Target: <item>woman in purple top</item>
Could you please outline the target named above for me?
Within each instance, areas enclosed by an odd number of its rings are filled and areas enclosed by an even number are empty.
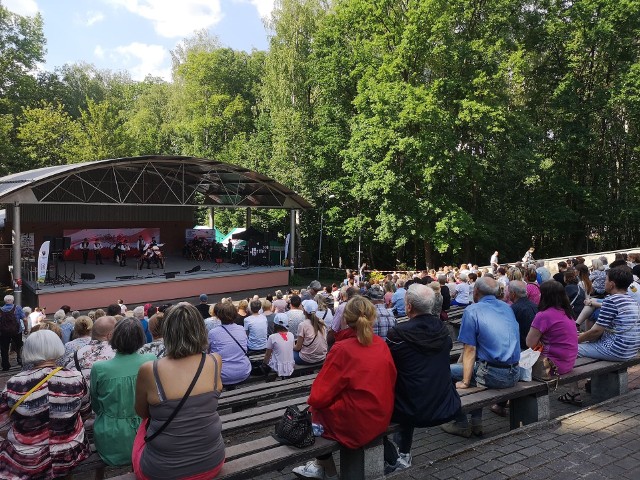
[[[234,305],[230,302],[222,303],[218,308],[218,317],[221,322],[220,326],[211,330],[208,335],[209,349],[209,353],[218,353],[222,359],[222,363],[221,376],[223,385],[228,388],[242,382],[249,377],[251,370],[251,364],[247,355],[247,337],[244,328],[234,323],[237,317],[237,311]]]
[[[540,342],[543,346],[542,354],[554,362],[558,369],[559,374],[566,374],[573,369],[578,350],[578,339],[575,323],[572,316],[572,309],[564,288],[561,283],[554,280],[549,280],[542,283],[540,288],[541,294],[538,310],[526,339],[527,346],[533,348]]]

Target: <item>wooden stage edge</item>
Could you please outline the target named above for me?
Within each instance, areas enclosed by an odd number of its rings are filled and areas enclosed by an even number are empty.
[[[31,285],[27,285],[23,292],[23,305],[46,307],[48,313],[53,313],[62,305],[70,305],[73,309],[81,311],[105,307],[121,298],[126,305],[136,306],[145,303],[171,302],[198,296],[205,292],[208,296],[229,293],[232,297],[234,292],[283,286],[288,284],[289,269],[281,267],[268,267],[217,273],[206,272],[197,274],[191,274],[168,279],[163,276],[104,283],[78,284],[35,291]]]

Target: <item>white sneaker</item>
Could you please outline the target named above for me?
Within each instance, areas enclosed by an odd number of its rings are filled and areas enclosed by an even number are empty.
[[[298,466],[291,471],[300,478],[311,478],[315,479],[324,480],[325,478],[325,474],[324,467],[318,465],[316,461],[314,460],[308,462],[303,466]]]
[[[396,462],[396,470],[400,470],[409,468],[412,464],[412,457],[410,453],[399,453],[399,456]]]

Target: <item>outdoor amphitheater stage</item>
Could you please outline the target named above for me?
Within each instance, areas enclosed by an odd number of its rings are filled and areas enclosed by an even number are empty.
[[[231,294],[241,291],[286,286],[288,282],[289,268],[277,266],[242,266],[238,264],[224,262],[219,264],[206,260],[202,261],[184,258],[179,256],[167,256],[164,268],[144,267],[138,271],[135,258],[128,259],[127,266],[121,267],[110,259],[103,259],[103,265],[95,265],[94,261],[84,264],[80,261],[59,261],[57,267],[58,282],[48,282],[38,285],[35,280],[35,276],[24,282],[22,304],[45,307],[50,314],[63,305],[70,305],[73,309],[84,310],[105,307],[122,299],[126,305],[139,305],[143,303],[167,302],[196,297],[203,293],[210,295]],[[50,277],[55,278],[55,265],[50,268]],[[81,279],[93,275],[93,279]]]

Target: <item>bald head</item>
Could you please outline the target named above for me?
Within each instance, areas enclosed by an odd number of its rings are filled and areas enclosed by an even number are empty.
[[[109,339],[117,323],[115,317],[111,316],[102,316],[95,321],[93,325],[92,332],[92,340],[105,341]]]
[[[499,291],[499,286],[496,280],[490,277],[482,276],[475,282],[474,293],[474,301],[483,297],[491,295],[496,296]]]

